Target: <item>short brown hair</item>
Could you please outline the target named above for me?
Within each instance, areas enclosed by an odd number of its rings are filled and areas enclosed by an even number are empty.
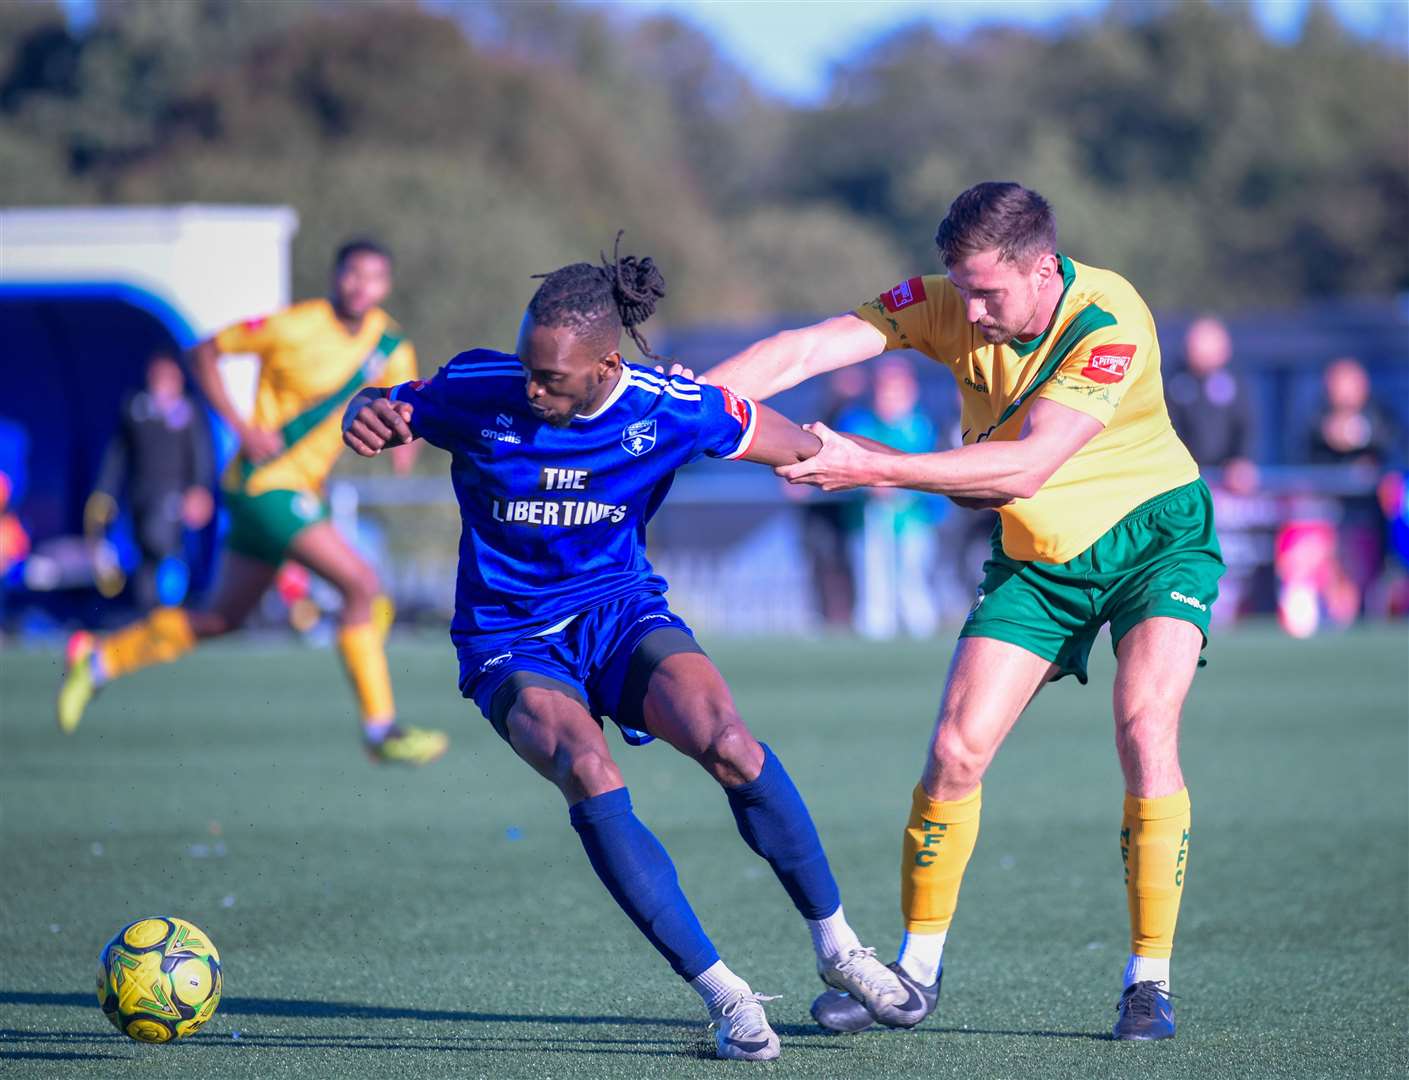
[[[1050,205],[1041,195],[1014,182],[984,182],[971,187],[955,198],[934,237],[945,266],[980,252],[998,249],[1002,260],[1019,265],[1027,264],[1036,256],[1055,251],[1057,236],[1055,220]]]

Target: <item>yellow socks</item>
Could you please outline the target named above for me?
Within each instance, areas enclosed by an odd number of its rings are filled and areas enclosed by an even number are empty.
[[[160,607],[153,610],[148,617],[123,629],[100,641],[97,648],[98,667],[102,679],[113,679],[155,664],[173,661],[194,648],[197,641],[186,612],[182,608]]]
[[[1162,969],[1165,982],[1186,872],[1191,816],[1187,788],[1172,795],[1148,799],[1125,795],[1121,841],[1131,925],[1132,965],[1137,968]],[[1157,962],[1152,964],[1138,964],[1145,959]]]
[[[384,632],[373,621],[340,628],[337,638],[337,645],[358,701],[364,725],[386,724],[395,718],[395,709],[389,673],[384,648]]]
[[[922,786],[916,786],[911,813],[904,835],[901,881],[902,912],[907,933],[917,935],[938,935],[947,931],[953,918],[963,875],[977,840],[981,803],[981,786],[963,799],[948,802],[931,800]]]
[[[1121,841],[1131,922],[1131,959],[1126,971],[1126,983],[1151,979],[1168,984],[1169,963],[1187,865],[1191,815],[1187,789],[1152,800],[1125,796]],[[963,799],[947,802],[931,800],[921,786],[916,788],[904,837],[901,888],[906,937],[901,963],[913,975],[932,982],[956,907],[962,878],[977,839],[981,806],[981,787]]]

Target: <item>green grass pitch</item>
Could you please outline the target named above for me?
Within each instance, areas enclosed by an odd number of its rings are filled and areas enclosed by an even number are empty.
[[[1299,644],[1261,627],[1217,639],[1187,710],[1183,752],[1195,810],[1190,870],[1173,973],[1180,1035],[1159,1045],[1112,1044],[1107,1037],[1128,942],[1117,838],[1122,788],[1110,738],[1110,649],[1099,644],[1092,685],[1049,688],[1015,732],[986,780],[984,823],[951,939],[940,1015],[917,1031],[824,1037],[806,1010],[818,988],[806,932],[764,865],[739,841],[724,799],[700,770],[660,744],[619,752],[639,812],[675,856],[685,887],[725,958],[760,991],[784,996],[769,1008],[785,1048],[779,1063],[752,1067],[707,1059],[701,1008],[614,907],[591,873],[557,795],[512,756],[454,689],[453,653],[440,636],[396,642],[391,657],[403,716],[453,732],[451,754],[423,772],[373,768],[356,745],[351,701],[332,654],[282,642],[220,645],[107,690],[73,739],[57,735],[49,712],[60,660],[52,653],[0,654],[0,1074],[30,1077],[687,1077],[758,1072],[777,1077],[1389,1077],[1409,1066],[1409,807],[1405,632],[1401,626]],[[889,645],[826,641],[720,643],[714,652],[752,726],[786,761],[819,821],[853,924],[889,958],[898,942],[897,859],[900,832],[947,662],[948,642]],[[91,988],[99,946],[132,917],[176,913],[207,930],[223,954],[226,997],[210,1026],[186,1043],[150,1047],[117,1036],[100,1014]]]

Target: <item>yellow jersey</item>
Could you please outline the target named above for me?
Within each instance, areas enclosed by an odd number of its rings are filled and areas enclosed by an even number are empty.
[[[395,385],[416,378],[415,351],[398,326],[380,307],[367,312],[357,334],[349,334],[326,298],[301,302],[270,316],[234,324],[216,335],[214,341],[221,353],[254,353],[261,362],[252,419],[253,426],[283,434],[286,449],[257,466],[238,454],[225,474],[224,485],[253,496],[277,489],[319,493],[341,449],[341,417],[347,402],[363,387]]]
[[[1059,256],[1065,289],[1048,330],[1035,340],[990,344],[966,318],[964,301],[946,276],[914,277],[855,309],[855,314],[884,333],[888,349],[915,349],[949,368],[960,386],[963,443],[1018,439],[1033,401],[1043,397],[1098,419],[1104,428],[1056,471],[1032,498],[1015,500],[1000,510],[1004,552],[1015,560],[1063,563],[1079,555],[1139,503],[1197,478],[1199,468],[1172,428],[1164,400],[1159,347],[1152,315],[1134,288],[1119,275]]]

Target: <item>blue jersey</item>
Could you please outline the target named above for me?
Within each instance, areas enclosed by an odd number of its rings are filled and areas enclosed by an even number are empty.
[[[455,614],[450,633],[459,649],[478,652],[534,634],[599,605],[636,593],[664,592],[667,583],[654,573],[645,552],[645,527],[668,492],[676,469],[704,455],[731,459],[747,453],[757,428],[757,408],[752,402],[721,389],[624,363],[617,385],[599,409],[560,428],[544,422],[530,409],[525,391],[525,373],[516,356],[475,349],[455,357],[429,381],[395,386],[391,398],[413,405],[412,432],[452,454],[451,475],[462,518]]]

